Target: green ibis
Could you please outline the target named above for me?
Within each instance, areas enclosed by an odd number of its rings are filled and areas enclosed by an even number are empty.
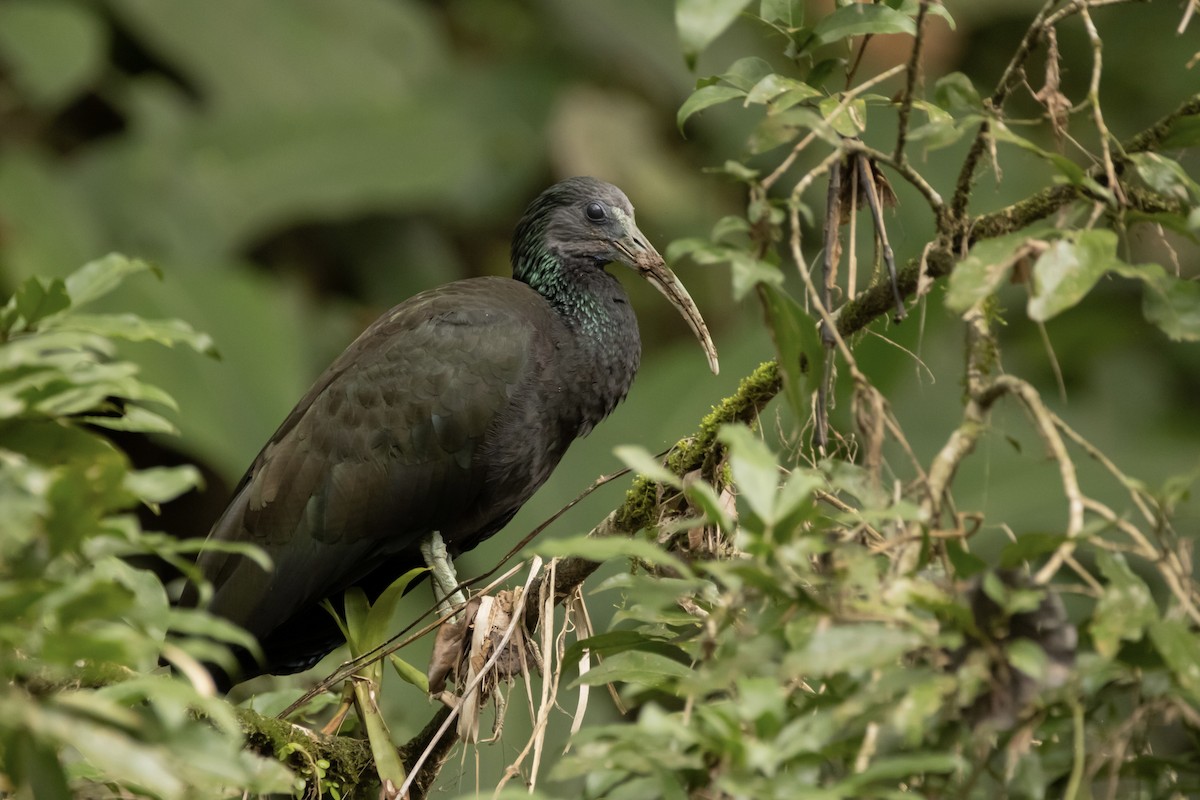
[[[260,642],[267,662],[259,665],[243,654],[241,680],[264,672],[282,674],[308,668],[343,641],[335,623],[319,604],[328,597],[336,606],[347,587],[360,586],[372,598],[411,567],[429,565],[438,599],[445,599],[458,582],[448,561],[498,532],[550,475],[574,439],[585,435],[625,398],[641,359],[638,326],[625,291],[605,266],[622,262],[643,276],[681,312],[717,373],[717,356],[705,324],[687,292],[635,224],[633,206],[617,187],[593,178],[576,177],[551,186],[531,203],[516,227],[511,249],[513,278],[481,277],[457,281],[416,295],[385,313],[360,335],[317,380],[263,447],[210,533],[210,540],[252,543],[264,549],[274,565],[269,572],[243,556],[213,549],[202,551],[198,567],[214,589],[208,609],[248,630]]]

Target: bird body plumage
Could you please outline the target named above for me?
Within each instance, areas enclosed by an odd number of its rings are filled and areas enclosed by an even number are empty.
[[[306,669],[341,641],[337,628],[318,604],[358,584],[372,597],[409,568],[423,565],[417,543],[433,531],[439,531],[454,557],[501,529],[549,476],[573,440],[587,433],[625,397],[639,364],[641,347],[636,321],[623,288],[603,267],[615,257],[590,243],[589,230],[575,206],[595,200],[633,212],[620,190],[592,179],[575,179],[553,186],[532,205],[519,225],[513,243],[514,278],[468,278],[417,295],[388,311],[358,337],[320,377],[261,450],[210,534],[212,540],[258,544],[273,561],[269,573],[244,556],[213,549],[202,552],[199,566],[214,590],[209,610],[241,626],[258,638],[268,662],[260,666],[243,657],[243,676]]]

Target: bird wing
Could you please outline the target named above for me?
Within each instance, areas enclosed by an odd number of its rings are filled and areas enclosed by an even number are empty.
[[[479,517],[478,500],[490,484],[507,480],[476,460],[491,427],[551,358],[555,343],[545,329],[542,299],[525,285],[509,279],[485,278],[457,282],[411,298],[376,321],[329,367],[272,436],[239,485],[231,504],[210,533],[210,540],[253,543],[265,550],[275,566],[268,575],[245,557],[211,550],[201,555],[200,568],[215,588],[210,610],[245,627],[261,639],[294,614],[353,584],[384,560],[415,546],[429,531],[453,529]],[[490,512],[506,519],[513,509]]]

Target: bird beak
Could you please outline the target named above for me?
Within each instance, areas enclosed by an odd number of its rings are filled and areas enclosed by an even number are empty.
[[[625,263],[632,267],[674,305],[684,318],[701,345],[706,355],[710,369],[715,374],[719,373],[718,356],[707,327],[697,307],[684,286],[666,265],[665,261],[631,220],[626,220],[626,235],[613,243],[623,255]]]

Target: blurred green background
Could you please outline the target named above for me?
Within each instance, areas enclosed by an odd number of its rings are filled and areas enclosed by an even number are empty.
[[[714,221],[745,207],[739,186],[705,169],[741,156],[757,114],[731,105],[703,112],[679,135],[674,113],[700,76],[723,72],[735,58],[758,54],[778,65],[782,45],[769,31],[741,19],[687,70],[669,2],[541,0],[5,0],[0,3],[0,285],[6,293],[27,275],[62,275],[112,249],[153,260],[165,279],[132,284],[113,304],[149,317],[180,317],[215,337],[221,361],[148,347],[133,355],[179,402],[180,440],[129,447],[144,460],[187,459],[207,469],[209,490],[166,509],[159,525],[182,535],[204,535],[243,469],[316,375],[376,315],[421,289],[461,277],[508,272],[508,235],[528,200],[558,178],[588,173],[620,184],[638,208],[639,224],[661,250],[677,237],[706,236]],[[1115,278],[1046,328],[1066,389],[1061,396],[1040,331],[1023,317],[1023,286],[1009,289],[1010,324],[1002,333],[1006,369],[1034,380],[1057,411],[1131,473],[1154,485],[1200,462],[1200,351],[1171,341],[1141,319],[1138,286]],[[640,317],[646,354],[629,400],[593,435],[580,443],[504,534],[459,563],[464,576],[487,569],[510,544],[617,463],[611,448],[634,441],[656,452],[692,430],[696,420],[772,350],[754,302],[731,303],[727,269],[674,264],[709,322],[722,357],[722,375],[715,379],[678,316],[649,288],[626,279]],[[961,414],[961,328],[942,305],[939,285],[903,326],[880,324],[856,344],[861,367],[890,400],[918,456],[928,462]],[[1196,89],[1195,35],[1177,36],[1178,4],[1160,1],[1094,12],[1105,45],[1102,95],[1110,129],[1123,138],[1156,120]],[[1066,514],[1056,469],[1019,413],[1007,408],[956,484],[958,505],[1018,531],[1061,530]],[[927,82],[960,69],[989,92],[1039,2],[951,2],[956,30],[934,18],[925,63]],[[1002,180],[985,171],[974,194],[973,211],[995,210],[1046,183],[1039,163],[1002,150]],[[897,183],[900,206],[888,219],[898,260],[917,257],[932,227],[920,197]],[[1087,40],[1077,20],[1062,27],[1063,89],[1074,102],[1082,99],[1092,65]],[[585,532],[618,502],[625,484],[617,481],[554,525],[549,535]],[[949,195],[962,147],[911,157],[934,186]],[[894,35],[873,42],[860,77],[905,60],[912,40]],[[1159,233],[1142,225],[1129,232],[1130,259],[1175,264]],[[1182,275],[1200,276],[1195,244],[1170,239]],[[1116,484],[1081,463],[1095,494],[1123,508]],[[866,137],[888,149],[887,115]],[[890,459],[898,481],[914,475],[897,450]],[[834,426],[849,432],[849,402],[834,411]],[[420,726],[429,715],[423,707],[406,722]],[[1038,108],[1026,101],[1015,108],[1034,119]],[[1196,175],[1195,154],[1180,159]]]

